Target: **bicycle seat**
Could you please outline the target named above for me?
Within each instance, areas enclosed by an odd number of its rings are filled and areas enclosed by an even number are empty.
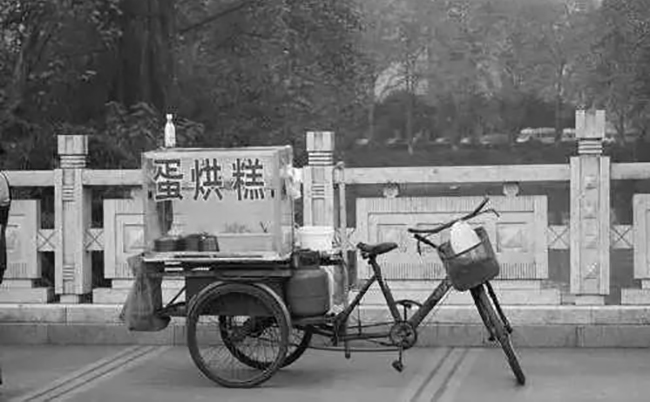
[[[399,247],[395,242],[387,242],[369,245],[361,242],[357,244],[357,248],[362,252],[363,257],[367,258],[377,256],[382,254],[387,253]]]

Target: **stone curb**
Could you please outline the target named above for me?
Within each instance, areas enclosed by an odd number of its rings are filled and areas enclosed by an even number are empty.
[[[165,330],[157,332],[131,332],[119,321],[120,305],[4,304],[0,306],[0,344],[138,344],[161,345],[185,345],[185,319],[175,317]],[[650,347],[650,306],[504,306],[505,312],[516,332],[512,342],[518,347]],[[435,310],[419,330],[418,346],[487,346],[486,334],[474,306],[441,306]],[[361,319],[365,322],[384,322],[389,320],[388,313],[385,308],[366,307],[361,310]]]
[[[650,306],[581,306],[565,305],[513,306],[503,306],[505,314],[514,326],[525,325],[636,325],[650,324]],[[120,324],[119,317],[122,305],[109,304],[0,304],[0,323],[47,323],[68,324],[83,323]],[[480,324],[479,316],[474,306],[453,305],[436,307],[425,321],[429,323],[458,324]],[[390,319],[386,306],[367,306],[361,308],[361,319],[370,322]],[[184,323],[183,318],[174,318],[173,323]]]
[[[160,332],[129,332],[125,326],[118,324],[104,324],[9,323],[3,324],[0,333],[0,344],[6,345],[31,344],[70,345],[167,345],[180,346],[185,345],[185,325],[173,324]],[[516,348],[636,348],[650,347],[650,326],[640,325],[627,325],[623,326],[601,325],[586,326],[582,325],[525,325],[515,327],[513,342]],[[487,340],[487,334],[483,325],[467,324],[440,324],[421,326],[418,332],[418,347],[478,347],[499,346]]]

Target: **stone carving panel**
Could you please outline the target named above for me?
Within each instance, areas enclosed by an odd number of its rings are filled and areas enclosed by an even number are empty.
[[[405,236],[407,228],[403,225],[389,225],[381,224],[377,226],[378,231],[377,232],[378,242],[393,242],[399,245],[398,251],[402,252],[406,252],[408,249],[408,240],[407,236]]]
[[[142,224],[124,224],[122,229],[123,231],[123,243],[122,245],[124,253],[130,255],[138,253],[144,251],[144,228]]]
[[[132,275],[128,268],[127,262],[127,258],[132,255],[131,251],[127,245],[133,243],[132,237],[130,232],[132,228],[138,228],[142,231],[143,221],[143,217],[142,202],[138,199],[108,199],[104,201],[104,263],[105,277],[109,279],[114,279],[131,278]]]
[[[128,267],[127,260],[130,256],[144,251],[144,217],[142,203],[138,197],[133,199],[110,199],[104,200],[104,251],[105,277],[111,279],[118,279],[131,278],[132,274]],[[171,229],[179,232],[182,228],[182,223],[175,222]]]
[[[139,239],[142,236],[138,234],[143,232],[143,214],[130,214],[122,213],[114,217],[115,225],[116,229],[115,234],[115,253],[116,263],[115,272],[118,278],[131,277],[131,273],[128,267],[127,260],[132,255],[143,251],[143,247],[138,247]]]
[[[633,197],[633,212],[634,220],[633,224],[634,260],[634,275],[635,279],[650,279],[650,224],[650,194],[635,194]]]
[[[362,198],[357,200],[357,228],[355,234],[355,240],[372,243],[382,241],[394,241],[400,244],[400,248],[379,258],[386,278],[396,280],[415,280],[440,279],[445,276],[445,270],[435,251],[426,245],[422,245],[423,255],[417,254],[417,241],[407,233],[407,227],[417,227],[436,226],[473,210],[481,201],[481,197],[434,197],[398,198]],[[502,215],[498,219],[491,215],[481,215],[469,223],[473,226],[483,226],[487,231],[501,265],[501,278],[506,279],[542,279],[548,277],[547,200],[545,196],[527,196],[523,197],[491,197],[491,205]],[[429,237],[435,243],[448,241],[448,231]],[[365,267],[365,261],[358,259],[359,267]]]
[[[497,231],[496,252],[500,253],[505,252],[520,252],[525,253],[529,251],[530,233],[526,224],[527,223],[515,223],[497,224]]]
[[[40,278],[41,274],[38,252],[38,234],[40,223],[40,205],[38,200],[14,200],[12,203],[7,229],[7,250],[8,266],[4,277],[14,279],[33,279]]]
[[[548,248],[556,250],[568,250],[570,245],[569,230],[569,226],[559,225],[550,225],[547,230],[548,242]]]
[[[613,225],[611,227],[610,234],[611,238],[610,240],[612,248],[617,249],[634,249],[634,240],[633,225]]]

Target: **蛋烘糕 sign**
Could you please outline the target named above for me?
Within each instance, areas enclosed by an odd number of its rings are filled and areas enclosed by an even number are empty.
[[[284,259],[289,257],[293,247],[294,210],[292,193],[294,184],[292,178],[293,160],[292,147],[253,147],[228,149],[180,148],[151,151],[143,154],[142,163],[144,186],[145,240],[147,254],[164,259],[176,259],[204,257],[227,258],[243,257],[269,259]]]

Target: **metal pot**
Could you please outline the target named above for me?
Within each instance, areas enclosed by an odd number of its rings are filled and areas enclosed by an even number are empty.
[[[217,237],[212,235],[204,235],[201,239],[201,243],[200,245],[201,251],[210,251],[215,252],[219,251],[219,247]]]
[[[179,246],[180,241],[179,237],[173,236],[166,236],[159,238],[154,241],[154,247],[155,251],[160,252],[166,252],[177,251]]]

